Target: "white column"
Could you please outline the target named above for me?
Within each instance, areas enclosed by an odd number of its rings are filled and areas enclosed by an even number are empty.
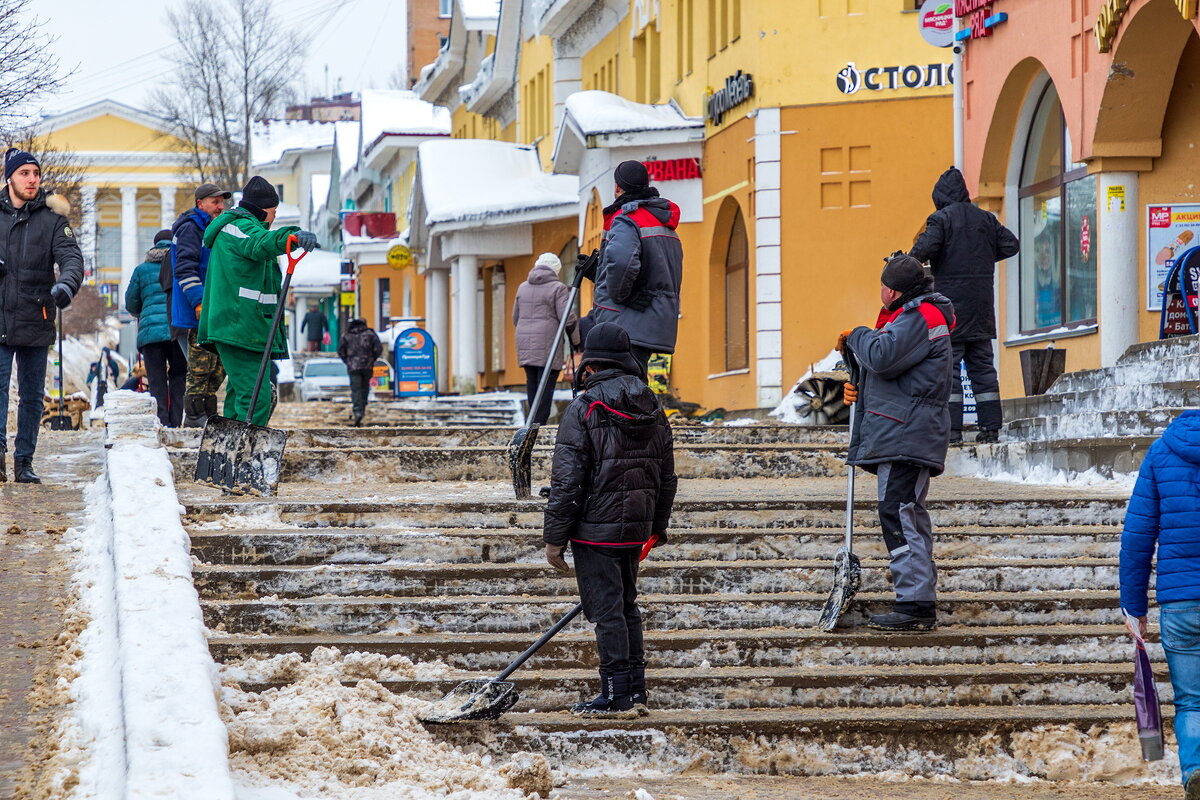
[[[94,285],[95,278],[96,260],[97,211],[96,204],[97,188],[93,186],[83,186],[81,190],[81,199],[82,227],[80,233],[80,245],[85,265],[85,274],[89,283]]]
[[[137,186],[122,186],[121,191],[121,278],[118,303],[120,307],[124,308],[124,295],[134,269],[140,262],[138,251]]]
[[[761,108],[755,119],[755,276],[756,362],[757,406],[770,409],[778,405],[782,396],[782,341],[781,238],[781,155],[780,110],[776,108]]]
[[[449,342],[449,271],[444,269],[429,269],[425,275],[426,307],[425,311],[426,327],[433,339],[437,348],[437,377],[439,391],[448,391],[448,362],[450,353]]]
[[[454,389],[463,394],[472,394],[476,392],[478,378],[477,339],[479,335],[479,321],[476,311],[478,264],[477,256],[462,255],[455,258],[452,270],[452,291],[454,307],[452,340],[454,353],[453,376]]]
[[[561,126],[565,111],[565,101],[572,94],[582,90],[582,59],[577,57],[567,57],[561,56],[555,58],[553,66],[553,100],[554,104],[553,113],[553,121],[554,129],[551,136],[556,136],[556,132]]]
[[[1128,347],[1139,340],[1138,313],[1143,297],[1139,290],[1138,226],[1139,222],[1138,172],[1100,172],[1097,193],[1097,209],[1099,241],[1097,249],[1098,291],[1098,318],[1102,366],[1112,366]],[[1109,187],[1124,187],[1122,191],[1118,190],[1109,198]]]
[[[159,189],[161,204],[161,228],[170,228],[175,220],[175,187],[162,187]]]

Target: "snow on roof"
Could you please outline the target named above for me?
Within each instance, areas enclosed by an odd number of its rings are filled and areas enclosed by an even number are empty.
[[[404,90],[363,90],[361,105],[362,139],[364,148],[368,148],[381,136],[387,134],[437,134],[448,135],[451,129],[450,110],[426,102],[413,92]]]
[[[304,256],[296,266],[292,280],[292,287],[335,287],[340,284],[341,276],[340,257],[338,253],[322,250],[315,250]]]
[[[309,120],[260,120],[253,123],[251,137],[251,160],[254,165],[268,164],[279,161],[287,151],[315,149],[333,146],[334,128],[332,123]]]
[[[464,21],[469,29],[473,27],[472,23],[480,23],[490,21],[494,23],[499,17],[501,4],[500,0],[458,0],[462,11]]]
[[[427,213],[427,224],[465,220],[568,204],[575,207],[578,203],[578,177],[571,175],[544,174],[536,149],[505,142],[469,139],[423,141],[419,147],[422,192]]]
[[[667,130],[696,127],[703,127],[703,119],[686,116],[674,101],[657,105],[636,103],[605,91],[591,90],[573,93],[566,99],[566,111],[577,123],[585,135],[655,130]]]

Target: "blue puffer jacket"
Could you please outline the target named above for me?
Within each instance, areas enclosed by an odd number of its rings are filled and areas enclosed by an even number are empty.
[[[172,227],[173,243],[171,250],[173,280],[173,289],[171,293],[171,324],[178,328],[197,329],[199,324],[194,308],[202,302],[210,250],[203,245],[203,235],[212,218],[198,208],[193,207],[181,214]]]
[[[1156,598],[1159,604],[1180,601],[1200,601],[1200,411],[1190,410],[1180,415],[1151,447],[1144,460],[1127,510],[1120,548],[1120,599],[1122,608],[1135,617],[1145,616],[1148,608],[1147,597],[1150,571],[1157,546]]]
[[[138,266],[131,277],[125,296],[125,306],[129,313],[138,318],[137,348],[141,348],[148,344],[170,341],[171,337],[168,315],[168,298],[159,281],[159,274],[162,261],[169,255],[170,241],[155,242],[155,247],[147,252],[146,261]]]

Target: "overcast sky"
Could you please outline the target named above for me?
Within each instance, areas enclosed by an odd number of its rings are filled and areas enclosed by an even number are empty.
[[[166,22],[166,10],[174,4],[165,0],[56,0],[31,4],[46,30],[59,39],[51,46],[65,68],[79,67],[63,92],[47,101],[45,110],[55,112],[73,109],[101,99],[113,99],[144,108],[149,91],[168,79],[171,66],[165,59],[173,41]],[[301,32],[309,47],[302,82],[306,96],[326,94],[325,69],[328,65],[328,90],[355,90],[387,87],[389,77],[404,57],[404,0],[275,0],[277,12],[294,28]]]

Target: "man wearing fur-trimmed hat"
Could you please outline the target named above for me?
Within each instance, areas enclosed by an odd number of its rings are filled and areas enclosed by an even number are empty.
[[[0,482],[7,480],[5,459],[8,448],[7,425],[10,378],[15,360],[20,392],[14,453],[14,478],[19,483],[41,483],[32,466],[42,413],[48,348],[55,342],[57,311],[69,305],[83,281],[84,267],[81,249],[67,218],[70,208],[64,197],[47,194],[41,186],[41,167],[35,155],[12,147],[4,155],[5,192],[0,193]]]

